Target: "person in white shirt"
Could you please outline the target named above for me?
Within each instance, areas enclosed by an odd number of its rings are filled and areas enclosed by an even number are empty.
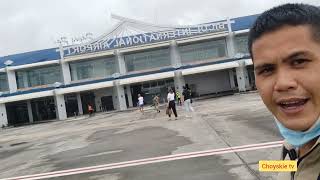
[[[138,103],[139,109],[142,114],[144,114],[143,105],[144,107],[144,100],[143,96],[140,95],[142,94],[138,94]]]
[[[177,114],[175,102],[175,95],[172,89],[170,87],[169,92],[167,96],[168,103],[167,108],[170,110],[172,110],[175,116],[175,120],[177,120],[178,115]],[[171,121],[171,113],[168,113],[168,115]]]

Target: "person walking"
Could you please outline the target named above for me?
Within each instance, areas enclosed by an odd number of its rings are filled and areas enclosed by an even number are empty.
[[[177,103],[177,105],[181,106],[182,104],[181,97],[181,93],[178,91],[176,91]]]
[[[191,90],[187,87],[189,86],[183,86],[183,94],[182,92],[183,98],[185,109],[187,112],[186,117],[191,117],[191,116],[187,114],[190,114],[190,112],[194,112],[194,110],[191,104]]]
[[[155,95],[153,99],[153,105],[155,109],[158,113],[160,113],[159,104],[159,96],[157,95]]]
[[[144,109],[143,108],[144,104],[144,100],[143,96],[140,95],[142,94],[138,94],[138,103],[139,109],[142,114],[144,114]]]
[[[170,110],[168,111],[172,110],[175,116],[175,120],[177,120],[178,115],[177,114],[175,103],[175,95],[172,89],[170,87],[169,92],[167,96],[168,103],[167,108]],[[170,121],[171,119],[171,113],[168,113],[169,119]]]

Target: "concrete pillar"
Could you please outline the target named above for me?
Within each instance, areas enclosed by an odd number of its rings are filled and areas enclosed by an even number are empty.
[[[64,53],[62,45],[60,43],[60,49],[59,47],[60,55],[60,63],[62,75],[62,79],[64,84],[70,84],[71,80],[71,76],[70,72],[69,63],[64,61]]]
[[[65,102],[64,95],[59,94],[55,94],[55,99],[56,111],[57,119],[59,120],[63,120],[67,119],[67,116]]]
[[[235,47],[234,38],[234,34],[233,32],[229,32],[228,36],[226,38],[227,45],[228,57],[231,58],[235,57],[236,52]]]
[[[10,70],[9,67],[6,67],[7,78],[8,80],[9,92],[12,93],[13,93],[17,91],[17,88],[16,75],[14,70]]]
[[[235,84],[234,75],[233,69],[230,69],[228,70],[229,74],[230,85],[233,90],[235,88]]]
[[[27,100],[27,108],[28,112],[29,122],[32,123],[34,122],[32,111],[31,100]]]
[[[8,121],[7,116],[6,107],[4,103],[3,103],[1,104],[0,105],[0,127],[7,126],[8,126]]]
[[[64,84],[70,84],[71,80],[70,71],[69,64],[66,62],[59,61],[62,63],[60,63],[62,71],[62,75],[63,77],[62,79]]]
[[[126,92],[128,98],[129,106],[129,107],[133,107],[132,95],[130,85],[127,85],[126,88]]]
[[[239,91],[242,92],[246,91],[250,86],[249,82],[248,73],[246,68],[245,63],[244,61],[238,61],[238,62],[240,66],[236,68],[236,72],[238,85]]]
[[[176,91],[180,91],[178,92],[182,93],[183,89],[184,84],[185,86],[185,81],[183,75],[182,76],[182,71],[180,70],[176,70],[174,73],[174,83]]]
[[[102,110],[102,105],[101,98],[107,94],[103,91],[106,91],[106,89],[100,89],[96,91],[94,91],[95,99],[96,112],[101,112]]]
[[[76,95],[77,99],[77,103],[78,107],[79,115],[83,115],[83,113],[82,102],[80,93],[77,93]]]
[[[127,73],[126,65],[125,63],[123,54],[118,51],[120,50],[115,50],[114,52],[116,60],[117,65],[117,69],[120,74],[123,75]]]
[[[227,38],[226,36],[227,49],[228,53],[228,57],[232,58],[235,57],[236,52],[235,47],[235,37],[233,31],[232,33],[231,23],[235,23],[233,22],[231,22],[230,18],[227,18],[228,34]]]
[[[123,85],[120,85],[118,80],[116,80],[115,82],[114,80],[113,93],[113,98],[114,108],[118,110],[126,110],[127,108],[126,104],[124,88]]]
[[[170,43],[170,57],[171,65],[174,67],[178,68],[182,65],[181,58],[178,48],[177,44],[175,40],[172,40]]]

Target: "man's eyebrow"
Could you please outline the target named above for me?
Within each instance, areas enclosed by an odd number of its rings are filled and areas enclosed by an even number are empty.
[[[289,55],[283,59],[283,62],[286,62],[290,60],[291,59],[298,58],[302,56],[307,56],[309,54],[308,51],[298,51],[296,52],[295,52]],[[274,66],[274,64],[270,63],[262,63],[262,64],[255,66],[254,70],[257,71],[261,70],[262,69]]]
[[[255,66],[254,70],[257,71],[258,71],[265,68],[272,67],[274,66],[274,64],[268,63],[265,63]]]
[[[291,59],[297,58],[301,56],[305,56],[309,53],[305,51],[296,51],[298,52],[293,52],[295,53],[291,54],[284,58],[284,62],[285,62]]]

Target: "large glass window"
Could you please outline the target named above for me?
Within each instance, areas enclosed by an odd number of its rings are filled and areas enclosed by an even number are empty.
[[[160,99],[160,103],[163,103],[167,101],[167,98],[168,88],[174,88],[174,80],[172,79],[162,79],[164,80],[149,81],[133,85],[130,85],[131,90],[132,94],[132,98],[133,102],[136,102],[138,98],[138,94],[142,94],[143,97],[146,104],[152,104],[154,95],[158,95]],[[136,106],[136,104],[133,105]]]
[[[35,99],[31,100],[31,105],[32,109],[33,119],[35,121],[42,121],[56,119],[56,109],[55,102],[53,97],[46,97],[48,98],[43,98]]]
[[[124,55],[126,66],[128,72],[133,71],[147,70],[148,69],[158,68],[171,65],[169,48],[165,48],[167,49],[160,49],[149,51],[147,51],[136,53]]]
[[[6,73],[0,73],[0,90],[1,92],[6,91],[10,90],[9,89],[8,87],[7,74]]]
[[[55,66],[51,66],[36,68],[29,69],[16,71],[16,76],[18,89],[23,88],[39,86],[44,85],[52,84],[56,82],[61,82],[61,72],[60,67],[61,66],[57,65]]]
[[[204,60],[213,59],[226,56],[226,44],[225,39],[221,39],[221,40],[208,41],[199,43],[184,45],[179,46],[179,49],[181,57],[182,64],[186,64],[187,63],[200,61]]]
[[[248,48],[248,35],[242,35],[240,36],[236,36],[235,39],[235,45],[236,53],[248,54],[249,53]]]
[[[22,124],[29,123],[29,120],[27,102],[25,101],[20,101],[16,102],[13,102],[4,104],[6,105],[6,109],[8,121],[9,126],[10,125],[17,125]]]
[[[116,72],[117,72],[115,58],[113,57],[109,57],[111,58],[103,58],[99,59],[76,62],[74,62],[70,63],[70,65],[71,77],[73,81],[78,80],[88,79],[109,77]]]

